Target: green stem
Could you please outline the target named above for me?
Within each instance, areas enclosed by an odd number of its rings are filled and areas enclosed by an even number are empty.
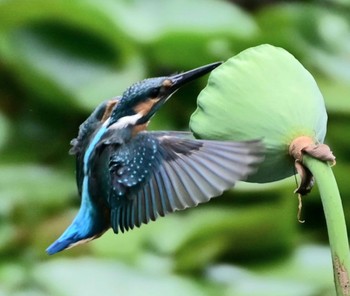
[[[311,172],[315,178],[318,186],[322,202],[326,220],[333,264],[334,278],[336,287],[337,295],[350,295],[349,279],[350,263],[349,245],[346,226],[342,204],[337,184],[330,165],[324,162],[307,155],[303,155],[303,163]]]

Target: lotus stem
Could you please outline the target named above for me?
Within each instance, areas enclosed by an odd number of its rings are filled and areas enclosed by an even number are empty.
[[[316,159],[306,154],[303,157],[303,164],[310,170],[314,177],[318,186],[321,198],[328,230],[329,241],[331,250],[333,266],[334,278],[337,295],[340,296],[350,295],[349,279],[350,263],[349,243],[341,198],[338,188],[337,183],[330,165],[327,162]]]

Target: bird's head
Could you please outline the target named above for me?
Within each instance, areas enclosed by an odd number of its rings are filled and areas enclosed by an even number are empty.
[[[147,123],[156,112],[181,86],[206,74],[221,64],[221,62],[210,64],[182,73],[170,76],[151,78],[138,82],[129,87],[123,94],[121,99],[113,111],[108,126],[110,126],[120,121],[122,125],[135,125]]]
[[[80,125],[79,130],[78,136],[71,141],[72,148],[70,150],[70,154],[75,155],[79,154],[85,149],[94,133],[110,116],[114,107],[118,103],[119,97],[115,97],[98,105],[88,118]]]

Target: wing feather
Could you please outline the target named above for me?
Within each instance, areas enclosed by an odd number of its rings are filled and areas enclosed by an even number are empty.
[[[173,212],[175,208],[176,209],[180,209],[185,207],[185,202],[183,199],[184,190],[183,185],[177,174],[176,169],[173,164],[166,163],[163,165],[167,173],[167,177],[168,177],[167,183],[171,183],[174,192],[173,196],[173,200],[175,205],[175,207],[171,208],[171,212]]]
[[[163,132],[142,132],[135,137],[129,148],[134,151],[138,151],[142,148],[143,155],[140,159],[140,153],[135,154],[133,159],[128,159],[127,164],[134,163],[136,170],[124,170],[122,175],[115,174],[112,178],[118,178],[113,184],[117,183],[128,188],[130,198],[124,197],[124,202],[119,203],[118,208],[112,210],[111,225],[115,232],[133,229],[134,226],[138,227],[174,211],[186,209],[208,201],[212,198],[220,195],[226,190],[232,187],[239,180],[244,180],[247,176],[255,171],[258,163],[262,161],[263,147],[260,141],[236,142],[207,141],[190,139],[188,133],[178,133],[173,132],[169,135]],[[133,175],[125,175],[128,171],[133,171]],[[129,180],[139,180],[136,184]],[[129,153],[123,153],[127,155],[133,156]],[[137,165],[139,161],[143,166]],[[140,174],[136,178],[135,173]]]
[[[176,194],[172,184],[170,182],[170,178],[169,180],[168,174],[166,170],[166,164],[160,166],[159,171],[160,179],[162,183],[165,193],[164,197],[166,202],[166,207],[168,212],[171,212],[171,209],[175,208],[175,198]]]

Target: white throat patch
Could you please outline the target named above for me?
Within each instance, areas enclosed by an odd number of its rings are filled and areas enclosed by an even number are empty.
[[[142,114],[138,113],[137,114],[123,117],[121,118],[116,122],[109,127],[109,129],[116,129],[114,130],[122,129],[130,125],[135,125],[137,121],[141,118],[142,118]]]

